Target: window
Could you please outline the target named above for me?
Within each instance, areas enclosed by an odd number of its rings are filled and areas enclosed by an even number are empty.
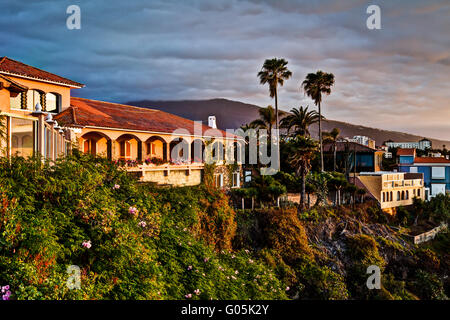
[[[147,143],[147,154],[150,155],[155,156],[156,154],[156,144],[154,142],[151,142]]]
[[[399,190],[397,193],[397,201],[400,201],[401,199],[401,195]]]
[[[409,170],[410,168],[410,173],[418,173],[418,167],[410,167]]]
[[[60,95],[53,93],[47,93],[46,96],[46,111],[50,112],[54,112],[56,113],[60,111]]]
[[[421,190],[419,189],[418,188],[417,193],[418,197],[422,196],[421,195]]]
[[[238,172],[234,172],[232,178],[232,187],[239,188],[240,186],[240,173]]]
[[[40,101],[41,97],[41,93],[39,91],[35,90],[29,90],[27,93],[27,102],[26,109],[29,110],[34,110],[36,104],[41,102]]]
[[[131,142],[129,141],[121,141],[120,144],[120,157],[125,158],[130,158],[131,156]]]
[[[382,194],[382,202],[385,202],[386,200],[386,194],[384,191]]]
[[[13,109],[21,109],[22,93],[19,93],[15,95],[17,96],[12,96],[16,93],[11,92],[10,101],[10,108]]]
[[[435,183],[431,184],[431,195],[434,196],[438,195],[439,194],[445,194],[445,184],[433,184]]]
[[[405,196],[407,201],[409,198],[409,192],[407,189],[406,194]]]
[[[445,167],[432,167],[432,179],[445,179]]]
[[[15,118],[11,118],[11,155],[16,155],[24,157],[32,156],[33,152],[35,149],[35,144],[34,140],[35,134],[34,125],[34,121],[30,120]]]
[[[88,140],[84,140],[83,148],[83,152],[86,154],[90,153],[90,141]]]
[[[393,201],[393,193],[391,190],[390,195],[390,200],[388,201]]]
[[[217,187],[218,187],[222,188],[223,186],[223,174],[218,174],[217,176],[216,174],[215,185]]]
[[[252,171],[248,170],[246,170],[244,174],[244,180],[246,183],[251,182],[252,178]]]

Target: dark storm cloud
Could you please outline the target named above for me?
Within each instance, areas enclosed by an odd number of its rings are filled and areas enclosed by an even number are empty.
[[[222,97],[239,100],[264,106],[271,103],[267,88],[260,86],[256,77],[264,59],[276,56],[286,58],[294,75],[280,91],[280,103],[284,109],[313,104],[298,88],[307,73],[320,69],[336,74],[336,84],[331,95],[324,100],[324,114],[332,119],[450,139],[450,5],[448,1],[351,1],[225,0],[203,1],[198,0],[106,1],[25,1],[3,0],[0,12],[0,41],[4,50],[0,53],[84,83],[87,87],[73,92],[79,96],[121,102],[139,99],[196,99]],[[366,9],[369,4],[380,4],[382,15],[382,30],[367,30],[366,25]],[[66,7],[74,3],[81,7],[82,30],[71,30],[66,29]]]

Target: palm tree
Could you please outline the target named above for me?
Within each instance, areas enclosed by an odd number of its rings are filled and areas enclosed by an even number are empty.
[[[254,128],[265,129],[268,131],[269,137],[271,134],[271,130],[275,124],[276,122],[276,118],[275,111],[271,105],[270,105],[265,108],[260,108],[258,112],[259,112],[259,114],[260,118],[253,121],[248,125],[246,125],[250,128]]]
[[[328,143],[332,145],[333,151],[333,171],[336,171],[336,160],[337,146],[337,142],[339,138],[340,130],[337,128],[335,128],[329,132],[323,132],[323,143]]]
[[[311,159],[317,150],[317,142],[309,137],[305,137],[300,135],[288,141],[288,160],[291,165],[296,168],[296,175],[301,177],[301,183],[302,185],[300,201],[300,207],[304,208],[306,188],[306,176],[309,171],[311,167]]]
[[[281,120],[280,127],[288,129],[288,135],[292,128],[294,129],[293,136],[301,135],[310,137],[309,127],[310,125],[319,121],[319,114],[314,110],[308,112],[308,107],[304,108],[305,107],[301,106],[297,109],[291,109],[291,114],[285,117]]]
[[[284,59],[273,58],[273,59],[266,59],[260,72],[258,72],[258,76],[262,85],[269,84],[269,89],[270,97],[275,99],[275,113],[276,117],[275,124],[275,129],[278,129],[279,120],[278,117],[278,93],[277,91],[278,85],[282,86],[284,85],[284,81],[289,79],[292,75],[292,73],[287,67],[288,62]],[[279,162],[279,142],[277,138],[277,150],[278,164]]]
[[[315,73],[309,73],[306,77],[301,86],[304,90],[306,94],[313,99],[315,103],[318,107],[319,115],[319,140],[320,146],[321,166],[321,170],[323,173],[324,169],[323,154],[322,135],[321,120],[322,115],[321,110],[322,94],[330,95],[331,91],[331,88],[334,84],[334,75],[331,73],[325,73],[319,70]]]

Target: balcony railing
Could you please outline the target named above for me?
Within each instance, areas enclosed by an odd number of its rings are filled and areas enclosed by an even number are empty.
[[[383,189],[397,188],[400,187],[419,187],[423,186],[423,182],[422,179],[409,179],[407,180],[403,180],[387,181],[383,183]]]

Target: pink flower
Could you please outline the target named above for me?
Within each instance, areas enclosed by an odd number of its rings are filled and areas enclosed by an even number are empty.
[[[129,207],[129,210],[128,210],[131,215],[136,216],[138,212],[137,208],[133,207]]]
[[[192,270],[193,267],[192,266],[188,266],[187,270]]]
[[[188,299],[192,298],[192,294],[191,295],[190,293],[184,296]]]
[[[145,228],[146,226],[146,222],[144,221],[140,221],[138,224],[139,226]]]
[[[113,188],[113,189],[117,189],[115,190],[120,189],[120,185],[116,184],[115,184]]]
[[[88,249],[90,249],[92,245],[91,242],[91,240],[87,241],[83,241],[82,243],[82,246]]]
[[[290,289],[289,285],[287,288],[286,286],[286,291],[289,291]]]
[[[249,263],[253,263],[254,261],[251,259],[248,260]]]
[[[239,274],[238,270],[236,270],[235,273],[236,275]]]
[[[194,293],[197,295],[201,294],[200,293],[200,291],[201,290],[198,289],[194,290]]]
[[[208,256],[207,258],[204,258],[204,261],[205,263],[209,261],[209,260]]]

